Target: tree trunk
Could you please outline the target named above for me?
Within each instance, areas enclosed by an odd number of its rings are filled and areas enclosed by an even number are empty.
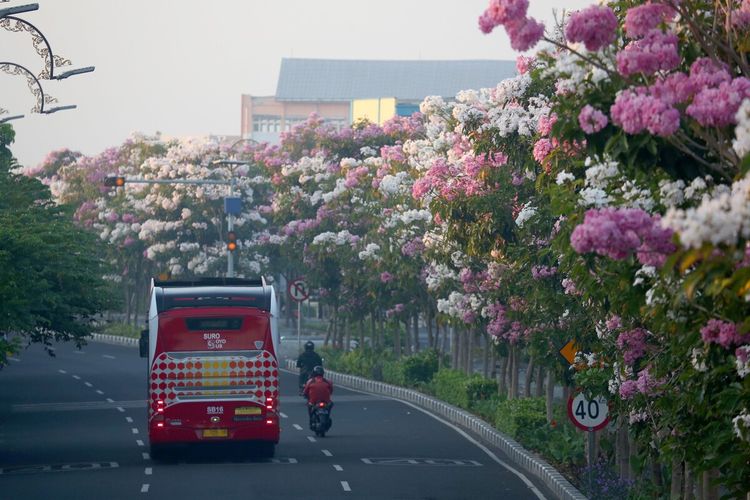
[[[334,328],[334,321],[331,317],[331,319],[329,319],[328,324],[326,330],[326,335],[324,341],[324,346],[328,346],[331,339]]]
[[[624,479],[630,479],[630,470],[629,461],[630,455],[629,451],[628,428],[625,418],[619,418],[619,426],[617,430],[616,445],[615,451],[616,457],[616,469],[620,477]]]
[[[547,377],[546,396],[545,400],[546,414],[547,422],[551,424],[554,419],[553,410],[554,393],[555,381],[554,371],[551,369],[547,369]]]
[[[526,369],[525,376],[524,397],[529,398],[531,395],[531,387],[532,375],[535,368],[534,358],[530,356],[529,362]]]
[[[675,500],[679,500],[682,498],[683,488],[683,469],[684,463],[680,460],[675,458],[672,461],[671,485],[670,492],[670,499]]]
[[[500,356],[499,361],[499,366],[497,374],[498,388],[498,395],[506,395],[507,393],[506,389],[507,385],[507,366],[509,362],[509,357]]]
[[[464,372],[468,375],[473,374],[473,340],[474,334],[473,330],[468,330],[464,336],[465,340],[464,365]]]
[[[395,323],[394,338],[394,355],[396,359],[400,359],[402,353],[401,348],[401,341],[400,322],[396,321]]]
[[[451,368],[458,370],[460,369],[459,364],[459,350],[460,344],[457,333],[454,326],[450,326],[449,329],[450,335],[451,357]]]
[[[435,330],[434,347],[442,356],[445,352],[445,346],[441,344],[441,330],[439,322],[435,316]],[[446,334],[443,330],[443,336]]]
[[[688,463],[685,463],[685,467],[684,472],[685,473],[684,480],[684,491],[683,496],[684,500],[695,500],[694,487],[694,477],[690,467]]]
[[[537,369],[535,389],[534,395],[539,398],[543,396],[544,388],[544,369],[542,365],[538,365]]]
[[[426,313],[426,324],[427,328],[428,340],[427,340],[429,348],[433,349],[436,347],[436,343],[434,342],[433,325],[433,319],[432,308],[428,305]]]
[[[650,455],[650,462],[652,478],[653,483],[660,495],[663,495],[664,491],[664,478],[662,473],[661,466],[659,459],[660,458],[657,454],[652,452]]]
[[[413,352],[416,353],[420,352],[419,329],[419,316],[418,312],[415,312],[413,318],[413,323],[414,343],[414,347]]]
[[[359,344],[358,348],[360,349],[364,349],[365,347],[365,332],[364,317],[362,317],[359,321]]]
[[[483,375],[486,379],[489,375],[490,359],[490,353],[491,351],[488,345],[488,341],[487,334],[485,334],[481,337],[483,340],[484,345],[483,368]]]
[[[719,489],[716,480],[719,475],[717,469],[713,469],[703,473],[703,477],[702,500],[719,500]]]
[[[348,319],[345,319],[343,324],[344,342],[344,348],[345,352],[349,352],[351,344],[351,325]]]
[[[510,387],[508,395],[508,399],[518,399],[519,369],[519,363],[518,348],[515,344],[511,349],[510,359],[511,359]]]

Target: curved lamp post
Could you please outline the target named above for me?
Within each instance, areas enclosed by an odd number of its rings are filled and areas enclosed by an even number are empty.
[[[87,73],[94,71],[95,67],[91,66],[66,71],[55,76],[55,68],[70,65],[71,61],[62,57],[54,55],[48,40],[41,31],[28,21],[14,16],[16,14],[38,10],[39,6],[37,3],[0,9],[0,27],[11,32],[27,32],[31,34],[34,47],[38,55],[45,60],[45,68],[39,75],[35,75],[31,70],[19,64],[6,61],[0,63],[0,70],[10,75],[23,75],[27,78],[28,87],[37,100],[37,105],[30,111],[34,113],[49,114],[62,110],[75,109],[75,105],[61,106],[45,109],[45,104],[50,104],[58,100],[44,93],[40,80],[62,80],[75,75]],[[0,119],[0,123],[15,119],[21,118],[25,115],[17,115]]]

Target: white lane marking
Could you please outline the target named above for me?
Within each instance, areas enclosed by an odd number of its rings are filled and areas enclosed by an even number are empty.
[[[77,375],[72,375],[73,378],[77,380],[80,380],[81,377]]]
[[[110,398],[106,398],[106,401],[110,403],[114,403],[114,400]]]
[[[120,412],[125,412],[124,408],[120,407],[117,407],[117,410]]]
[[[326,449],[322,449],[321,451],[325,456],[332,457],[333,455],[330,451]]]
[[[8,357],[7,359],[11,361],[18,362],[20,362],[20,359],[13,357]]]
[[[101,356],[108,359],[116,359],[115,356],[111,356],[111,355],[110,355],[105,354]]]
[[[334,464],[333,467],[335,470],[340,472],[343,471],[343,467],[339,465]]]
[[[283,418],[288,418],[288,417],[285,413],[281,412],[279,412],[280,416]]]
[[[147,475],[152,475],[152,467],[146,467],[144,472],[146,476]]]
[[[103,391],[97,389],[96,392],[101,395],[105,394],[103,392]]]
[[[293,427],[297,430],[302,430],[302,427],[301,426],[297,424],[293,424]]]
[[[126,417],[126,421],[129,423],[132,423],[133,421],[132,417]]]
[[[88,387],[93,387],[93,385],[89,382],[84,382],[84,384]]]
[[[349,485],[347,481],[341,481],[341,484],[344,491],[351,491],[351,487]]]
[[[144,442],[143,441],[139,439],[140,440],[136,440],[136,442],[139,447],[143,447],[144,446]]]
[[[63,374],[67,374],[66,370],[61,369],[57,370],[59,371],[59,373]]]
[[[144,460],[149,460],[150,458],[150,454],[147,452],[142,452],[142,456]]]
[[[311,442],[316,442],[316,439],[315,438],[311,436],[307,436],[307,439]]]
[[[138,434],[139,432],[137,428],[132,428],[131,430],[133,434]]]
[[[143,484],[141,488],[141,493],[147,493],[149,490],[149,484]]]

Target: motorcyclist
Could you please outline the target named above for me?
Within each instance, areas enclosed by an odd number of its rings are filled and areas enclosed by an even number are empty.
[[[313,410],[317,404],[323,402],[327,404],[329,409],[329,427],[332,422],[330,417],[333,404],[331,397],[333,390],[333,383],[324,377],[324,371],[323,367],[318,365],[313,368],[311,377],[304,386],[303,395],[307,398],[308,404],[308,410],[310,421],[310,425],[312,425],[312,416]]]
[[[304,350],[298,357],[296,365],[300,370],[299,377],[299,386],[300,394],[302,394],[303,387],[310,377],[313,370],[316,366],[322,366],[323,362],[322,358],[314,350],[315,347],[313,341],[307,341],[304,346]]]

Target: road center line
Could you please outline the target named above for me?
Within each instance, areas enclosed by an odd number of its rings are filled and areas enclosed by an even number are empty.
[[[143,484],[141,488],[141,493],[147,493],[149,490],[149,484]]]
[[[333,467],[336,471],[340,472],[343,471],[343,467],[339,465],[334,464]]]
[[[307,436],[307,439],[311,442],[316,442],[316,439],[315,438],[311,436]]]
[[[288,418],[288,417],[285,413],[281,412],[279,412],[280,416],[283,418]]]
[[[129,423],[133,423],[133,421],[132,417],[126,417],[126,421]]]
[[[20,362],[20,359],[14,357],[10,357],[10,355],[7,359],[11,361],[18,362]]]
[[[77,380],[80,380],[81,377],[77,375],[72,375],[73,378]]]
[[[93,387],[93,385],[89,382],[84,382],[84,384],[88,387]]]
[[[144,446],[144,442],[143,441],[139,439],[140,440],[136,440],[136,442],[139,447],[143,447]]]
[[[152,467],[146,467],[144,472],[146,476],[147,475],[152,475]]]
[[[66,370],[61,369],[57,370],[59,371],[59,373],[63,374],[67,374]]]
[[[322,451],[322,452],[325,456],[332,457],[333,455],[329,450],[325,449],[324,449],[320,451]]]
[[[120,407],[117,407],[117,410],[120,412],[125,412],[124,408]]]
[[[105,394],[103,392],[103,391],[97,389],[96,392],[101,395]]]
[[[138,434],[139,432],[137,428],[132,428],[131,430],[133,434]]]
[[[301,426],[297,424],[293,424],[293,426],[296,430],[300,430],[301,432],[302,428]]]
[[[108,359],[116,359],[115,356],[111,356],[111,355],[110,355],[105,354],[101,356]]]
[[[351,487],[349,485],[347,481],[341,481],[341,484],[344,491],[351,491]]]
[[[150,458],[150,454],[147,452],[142,452],[142,456],[144,460],[149,460]]]

